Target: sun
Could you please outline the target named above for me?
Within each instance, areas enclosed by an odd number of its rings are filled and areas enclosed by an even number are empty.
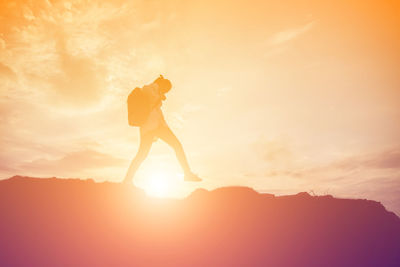
[[[170,185],[168,181],[168,176],[166,173],[160,172],[153,172],[147,177],[146,178],[144,182],[143,188],[148,195],[151,196],[160,198],[165,197],[170,193],[171,189]]]
[[[149,168],[142,171],[137,181],[137,186],[144,190],[147,195],[151,197],[160,198],[180,198],[185,196],[194,188],[184,183],[184,174],[176,170],[165,169],[155,168]]]

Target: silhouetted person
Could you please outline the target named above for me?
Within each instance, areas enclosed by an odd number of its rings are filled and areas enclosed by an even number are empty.
[[[142,92],[147,96],[150,108],[150,112],[146,120],[140,127],[140,145],[136,155],[129,166],[124,182],[125,183],[132,181],[133,177],[143,161],[147,157],[153,142],[160,138],[173,148],[176,154],[178,160],[184,172],[184,181],[202,181],[199,177],[192,172],[189,166],[186,155],[180,142],[168,126],[164,118],[161,108],[162,103],[166,98],[165,94],[172,88],[172,83],[161,75],[153,83],[146,85],[142,88]]]

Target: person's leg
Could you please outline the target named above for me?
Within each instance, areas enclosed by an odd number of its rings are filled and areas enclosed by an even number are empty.
[[[191,171],[184,151],[181,143],[180,142],[168,126],[166,126],[161,129],[160,129],[157,135],[158,137],[164,141],[173,148],[176,154],[178,160],[185,174],[185,175],[190,174],[191,174]]]
[[[128,169],[127,173],[123,182],[126,183],[131,182],[137,170],[140,166],[141,164],[147,156],[151,148],[154,136],[151,134],[140,135],[140,145],[138,151],[136,155],[132,161]]]

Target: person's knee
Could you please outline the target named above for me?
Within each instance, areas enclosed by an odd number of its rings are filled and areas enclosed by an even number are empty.
[[[175,141],[174,143],[173,141],[172,147],[173,147],[175,151],[181,151],[183,150],[183,146],[182,145],[179,141]]]

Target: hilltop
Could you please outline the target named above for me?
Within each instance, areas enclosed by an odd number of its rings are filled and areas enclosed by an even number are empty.
[[[400,219],[393,213],[386,210],[380,203],[370,200],[338,199],[331,196],[311,196],[307,193],[278,197],[271,194],[261,194],[247,187],[227,187],[209,191],[200,188],[183,200],[150,198],[140,189],[115,183],[96,183],[90,180],[22,177],[15,176],[9,179],[0,181],[0,266],[400,266]]]

